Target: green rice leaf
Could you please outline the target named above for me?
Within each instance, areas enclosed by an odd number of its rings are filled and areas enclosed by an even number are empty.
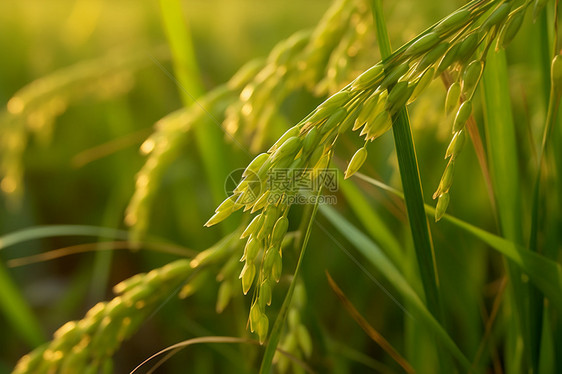
[[[184,106],[199,105],[196,100],[204,91],[204,87],[200,77],[199,70],[187,22],[183,17],[182,6],[180,0],[160,0],[161,13],[167,38],[172,52],[172,58],[174,65],[175,78]],[[224,154],[223,134],[220,127],[215,118],[208,118],[208,120],[194,127],[194,132],[198,148],[204,165],[213,199],[217,205],[224,199],[223,181],[230,171],[228,159]],[[224,232],[228,233],[235,229],[235,222],[228,221],[224,223]]]
[[[12,327],[29,346],[35,348],[47,340],[39,322],[18,288],[9,274],[3,263],[0,263],[0,307],[6,318],[11,323]]]
[[[487,53],[487,66],[484,72],[482,81],[485,126],[487,135],[490,170],[497,204],[501,233],[507,239],[518,245],[523,245],[523,240],[521,196],[518,159],[518,150],[514,123],[512,115],[505,51]],[[531,325],[539,323],[534,317],[532,322],[529,314],[535,313],[527,310],[527,301],[530,294],[528,285],[523,283],[520,271],[508,262],[506,266],[511,285],[507,292],[513,292],[513,297],[509,299],[513,303],[515,324],[518,328],[510,329],[508,334],[507,355],[507,361],[514,362],[511,358],[526,356],[528,362],[536,361],[530,354],[530,348],[539,345],[541,340],[531,335]],[[517,340],[521,339],[525,342],[522,346]]]
[[[556,262],[549,259],[535,252],[529,250],[511,241],[486,231],[446,213],[441,220],[446,221],[478,238],[509,259],[521,269],[529,278],[558,308],[562,309],[562,266]],[[367,182],[373,185],[383,189],[403,199],[405,199],[403,193],[381,182],[358,173],[357,175]],[[435,213],[435,208],[426,204],[425,209],[427,215],[432,217]]]
[[[381,249],[362,232],[344,218],[335,210],[328,206],[324,205],[320,207],[321,214],[327,218],[330,223],[375,267],[412,307],[411,313],[420,323],[424,323],[427,327],[443,343],[443,347],[447,349],[459,362],[463,366],[465,370],[470,371],[470,363],[466,357],[451,338],[443,327],[435,318],[424,304],[420,298],[401,273]]]
[[[407,110],[403,107],[393,118],[393,130],[396,149],[401,178],[406,198],[406,206],[420,273],[425,295],[426,304],[431,312],[440,319],[442,314],[438,288],[437,275],[434,267],[435,261],[434,249],[429,230],[429,224],[424,212],[424,202],[418,165]],[[373,0],[372,5],[380,51],[383,59],[388,57],[392,53],[383,13],[381,0]]]
[[[343,181],[340,186],[342,192],[348,204],[371,237],[385,250],[387,254],[396,266],[401,265],[404,254],[396,237],[388,227],[384,221],[371,206],[359,188],[355,184],[350,181]],[[338,177],[341,177],[341,172]]]

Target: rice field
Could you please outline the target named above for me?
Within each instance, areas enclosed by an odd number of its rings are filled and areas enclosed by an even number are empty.
[[[1,336],[0,373],[181,373],[562,373],[562,152],[562,126],[558,114],[562,90],[562,63],[558,33],[558,0],[401,1],[361,0],[268,1],[243,0],[120,2],[75,0],[25,1],[0,4],[0,43],[5,57],[0,63],[0,205],[0,312]]]

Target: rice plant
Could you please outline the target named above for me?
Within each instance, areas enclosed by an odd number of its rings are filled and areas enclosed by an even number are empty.
[[[297,31],[274,46],[267,56],[246,62],[227,82],[206,90],[192,27],[186,23],[179,0],[161,0],[157,8],[170,53],[152,47],[149,53],[124,53],[62,69],[28,84],[7,100],[0,130],[0,185],[11,216],[23,217],[37,185],[24,176],[25,152],[31,134],[42,136],[57,149],[56,119],[75,104],[126,95],[152,66],[176,97],[176,109],[158,120],[149,136],[142,140],[135,168],[128,165],[132,152],[118,159],[119,147],[105,145],[91,163],[110,157],[120,161],[105,165],[112,193],[103,214],[92,223],[102,227],[84,225],[29,227],[0,237],[0,248],[21,247],[24,241],[82,235],[115,240],[69,246],[54,252],[21,254],[7,266],[44,266],[51,259],[94,249],[93,270],[85,257],[73,279],[77,292],[91,297],[75,296],[71,316],[47,342],[36,311],[4,265],[0,266],[1,308],[15,333],[32,350],[17,361],[13,373],[89,373],[177,371],[216,372],[261,372],[555,373],[562,370],[560,311],[562,306],[560,155],[561,128],[557,114],[562,92],[562,71],[558,41],[558,1],[541,0],[473,0],[438,18],[416,15],[423,22],[393,51],[391,43],[409,11],[412,17],[426,5],[415,2],[391,4],[376,0],[335,0],[312,29]],[[106,249],[130,249],[128,259],[141,259],[153,269],[133,275],[122,271],[111,301],[92,304],[91,295],[105,295],[105,285],[112,279],[111,262],[124,264]],[[120,113],[118,123],[128,115],[125,102],[107,113]],[[89,279],[101,284],[85,293]],[[89,311],[76,315],[78,304]],[[115,187],[113,179],[130,187]],[[158,339],[146,339],[157,330]]]

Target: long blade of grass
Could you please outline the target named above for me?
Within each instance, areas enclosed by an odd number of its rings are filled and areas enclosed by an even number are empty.
[[[384,248],[395,265],[400,266],[404,255],[401,247],[398,241],[391,231],[387,226],[383,220],[372,207],[358,187],[350,180],[343,180],[343,173],[338,171],[338,178],[343,181],[340,186],[341,191],[353,212],[363,225],[372,238],[380,244],[381,248]]]
[[[515,129],[512,116],[506,57],[503,51],[496,53],[492,51],[487,55],[487,65],[482,78],[484,113],[487,134],[490,168],[495,191],[502,236],[519,245],[523,244],[521,193],[519,186],[518,156]],[[534,358],[530,356],[530,348],[540,344],[531,334],[530,327],[538,321],[530,321],[526,312],[529,295],[528,286],[523,283],[520,271],[507,262],[506,266],[510,277],[511,288],[515,321],[515,329],[509,329],[507,350],[508,354],[507,362],[517,372],[520,365],[514,364],[520,357],[526,357],[529,364],[535,362]],[[517,344],[522,337],[525,344]]]
[[[556,150],[562,149],[562,121],[559,115],[548,141],[552,144],[550,149],[555,151],[547,154],[553,162],[554,166],[548,173],[557,177],[550,179],[549,184],[554,182],[554,189],[548,192],[548,210],[545,214],[548,218],[542,231],[547,235],[541,249],[543,254],[549,258],[556,259],[559,255],[559,244],[562,240],[562,231],[558,228],[562,226],[562,175],[562,152]],[[549,101],[550,91],[550,69],[552,61],[553,48],[555,54],[559,53],[557,22],[559,4],[556,0],[554,10],[550,7],[545,7],[538,18],[535,27],[535,37],[539,42],[534,52],[539,58],[535,61],[537,71],[541,71],[542,89],[545,103]],[[556,310],[545,304],[543,332],[539,362],[541,373],[555,372],[548,369],[548,357],[551,353],[554,359],[553,366],[559,370],[562,366],[562,324],[558,321],[562,321],[562,310]],[[558,197],[551,202],[551,198],[554,194]],[[553,19],[555,27],[552,26]]]
[[[47,226],[40,226],[23,229],[0,237],[0,250],[1,250],[19,243],[31,240],[43,238],[61,236],[90,236],[104,238],[111,238],[127,240],[129,235],[127,231],[113,229],[109,228],[83,225],[49,225]]]
[[[319,199],[317,198],[311,213],[299,257],[295,271],[290,285],[281,308],[275,322],[269,338],[259,371],[260,374],[269,374],[271,370],[272,362],[274,355],[281,337],[281,332],[288,314],[299,273],[306,250],[318,208],[318,203]],[[321,187],[318,192],[317,197],[321,195]]]
[[[180,95],[185,96],[184,100],[186,105],[191,103],[194,97],[200,96],[204,91],[196,58],[188,26],[183,16],[181,1],[177,0],[160,0],[160,6],[164,29],[172,53],[172,57],[174,62],[176,78],[186,91],[180,91]]]
[[[198,252],[176,246],[154,243],[135,243],[127,241],[103,241],[101,242],[80,244],[57,249],[42,253],[28,256],[11,259],[7,261],[7,266],[13,268],[56,259],[72,255],[96,251],[131,250],[145,249],[163,253],[166,253],[183,257],[195,257]]]
[[[520,268],[539,289],[548,296],[552,303],[562,309],[562,266],[556,262],[505,239],[469,224],[457,218],[450,216],[446,216],[446,220],[474,235],[504,255]],[[434,213],[434,209],[428,209],[428,212]]]
[[[529,249],[534,251],[541,252],[539,246],[538,239],[539,229],[539,218],[541,213],[539,209],[542,203],[541,194],[541,187],[542,169],[546,167],[546,163],[544,158],[547,142],[550,132],[556,121],[560,99],[560,94],[551,83],[546,120],[542,142],[538,157],[537,171],[534,183],[533,197],[531,215],[531,226],[529,242]],[[531,354],[534,371],[538,371],[542,339],[541,336],[543,324],[544,302],[542,293],[535,289],[530,289],[530,305],[529,310],[530,316],[530,328],[532,336],[531,347]],[[554,251],[548,251],[550,255]]]
[[[478,238],[506,257],[519,267],[529,278],[558,308],[562,308],[562,266],[558,263],[502,237],[493,234],[452,216],[448,214],[444,214],[443,220],[448,222]],[[365,176],[360,173],[356,173],[355,175],[368,182],[391,193],[404,199],[403,193],[381,182]],[[435,208],[426,204],[425,209],[427,216],[435,215]]]
[[[546,125],[544,129],[542,145],[539,153],[537,167],[537,174],[535,178],[535,182],[533,192],[533,206],[531,210],[531,232],[529,240],[529,249],[538,250],[538,235],[539,225],[538,221],[540,212],[539,212],[541,189],[541,184],[542,170],[545,166],[545,160],[544,158],[547,141],[549,137],[550,132],[556,121],[556,117],[558,113],[558,107],[560,103],[560,95],[555,92],[551,89],[548,103],[548,107],[546,119]]]
[[[487,132],[489,159],[500,219],[502,234],[507,238],[521,244],[523,243],[523,232],[521,226],[522,219],[521,196],[521,191],[519,187],[518,156],[515,129],[512,116],[505,53],[491,51],[487,57],[487,65],[482,79],[484,98],[485,119]]]
[[[407,111],[404,107],[393,119],[393,132],[401,178],[406,198],[406,206],[419,269],[428,309],[440,320],[442,319],[441,305],[439,296],[437,275],[435,269],[435,255],[429,229],[429,223],[424,212],[424,203],[420,175]],[[381,0],[372,0],[372,7],[376,28],[379,47],[383,59],[388,57],[392,53],[383,13]]]
[[[34,315],[31,309],[9,274],[3,263],[4,262],[0,262],[0,306],[6,318],[11,324],[13,328],[30,347],[35,348],[47,340],[38,320]]]
[[[208,336],[204,337],[201,337],[189,339],[165,348],[149,357],[130,372],[130,374],[137,372],[140,368],[153,359],[165,353],[171,353],[171,355],[167,355],[164,359],[169,359],[172,355],[189,346],[197,344],[210,343],[215,343],[246,344],[259,345],[259,342],[256,340],[225,336]],[[286,356],[291,360],[301,366],[306,372],[313,373],[309,366],[301,360],[289,353],[281,349],[276,349],[282,354]],[[155,365],[161,365],[161,361],[159,363]],[[150,369],[154,371],[154,368]]]
[[[178,87],[184,106],[191,106],[204,91],[204,87],[201,81],[198,66],[187,23],[183,16],[180,0],[160,0],[161,13],[167,38],[172,52],[172,56]],[[225,178],[229,173],[228,160],[224,152],[223,136],[219,123],[212,123],[210,121],[193,128],[197,144],[209,182],[208,184],[216,204],[220,204],[225,197],[223,186]],[[235,222],[226,220],[223,224],[226,233],[235,229]],[[211,121],[217,121],[213,117]]]
[[[436,319],[428,309],[415,291],[401,273],[380,248],[369,238],[362,232],[344,218],[336,210],[326,205],[324,205],[319,208],[323,216],[370,262],[404,298],[412,308],[411,313],[420,323],[424,323],[427,327],[443,343],[443,347],[449,351],[458,361],[468,373],[471,369],[471,365],[466,357],[451,338],[443,327]]]

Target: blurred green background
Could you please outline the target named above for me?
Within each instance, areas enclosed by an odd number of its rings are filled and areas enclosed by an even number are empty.
[[[134,190],[135,175],[145,161],[137,150],[159,119],[182,106],[177,87],[161,68],[152,62],[133,74],[124,91],[89,95],[71,104],[59,118],[47,139],[32,138],[24,153],[25,181],[22,201],[16,207],[0,194],[0,233],[5,234],[31,226],[61,224],[90,225],[124,229],[124,211]],[[22,0],[0,2],[0,104],[4,105],[23,86],[54,71],[116,51],[142,51],[166,45],[158,2],[93,0],[61,1]],[[298,30],[314,27],[331,2],[326,0],[199,0],[183,2],[184,16],[190,28],[203,82],[207,90],[225,82],[249,59],[267,55],[275,44]],[[313,235],[303,274],[309,292],[305,319],[320,351],[331,352],[333,342],[351,347],[349,352],[334,357],[330,367],[346,372],[360,372],[376,358],[392,368],[396,366],[360,329],[341,308],[323,308],[337,302],[325,281],[324,270],[328,269],[363,313],[398,347],[405,345],[401,332],[405,317],[396,303],[324,235]],[[178,256],[142,251],[101,251],[11,268],[9,272],[37,317],[47,338],[67,320],[79,319],[97,301],[111,299],[111,286],[130,276],[163,265]],[[462,231],[432,224],[445,298],[451,307],[452,336],[461,337],[459,347],[472,355],[478,347],[482,327],[481,310],[489,308],[502,268],[500,258]],[[154,206],[149,232],[155,238],[199,251],[221,238],[221,229],[202,227],[215,208],[196,147],[191,142],[164,175]],[[155,351],[189,337],[209,335],[243,335],[246,306],[249,301],[239,295],[237,309],[217,317],[214,311],[217,285],[211,278],[203,290],[184,302],[172,297],[144,326],[135,339],[125,343],[116,358],[116,372],[126,372]],[[430,202],[444,165],[442,159],[449,131],[442,113],[444,90],[437,80],[414,107],[412,118],[426,202]],[[541,83],[538,57],[524,48],[537,34],[528,21],[509,52],[514,105],[521,121],[531,125],[517,127],[521,140],[537,130],[532,125],[541,118],[527,118],[545,105],[539,97],[530,97]],[[496,229],[475,155],[470,148],[460,158],[449,212],[488,230]],[[388,3],[388,28],[395,48],[460,6],[460,1],[421,2],[410,0]],[[238,347],[204,346],[191,348],[172,359],[161,372],[179,372],[187,366],[194,372],[231,372],[229,365],[237,359]],[[411,250],[402,204],[371,186],[358,183],[405,249]],[[399,187],[392,138],[388,134],[374,144],[365,173]],[[9,267],[9,260],[82,243],[91,243],[95,239],[71,236],[29,241],[1,251],[0,256]],[[31,349],[0,313],[0,372],[9,372],[19,357]],[[361,142],[352,134],[342,142],[337,159],[341,167]],[[300,92],[301,113],[286,113],[288,122],[297,121],[320,100]],[[225,142],[232,169],[246,166],[248,157],[233,145]],[[360,227],[342,197],[337,208]],[[378,50],[360,51],[373,65],[379,60]],[[286,289],[286,284],[275,289],[274,298],[281,301]],[[520,159],[523,174],[529,167],[529,159]],[[409,347],[423,357],[423,345]],[[168,58],[160,62],[169,71],[173,70]],[[531,142],[521,141],[524,151],[533,147]],[[528,193],[532,185],[522,183],[523,192]],[[292,269],[295,259],[290,258],[285,268]],[[312,363],[326,368],[325,361]]]

